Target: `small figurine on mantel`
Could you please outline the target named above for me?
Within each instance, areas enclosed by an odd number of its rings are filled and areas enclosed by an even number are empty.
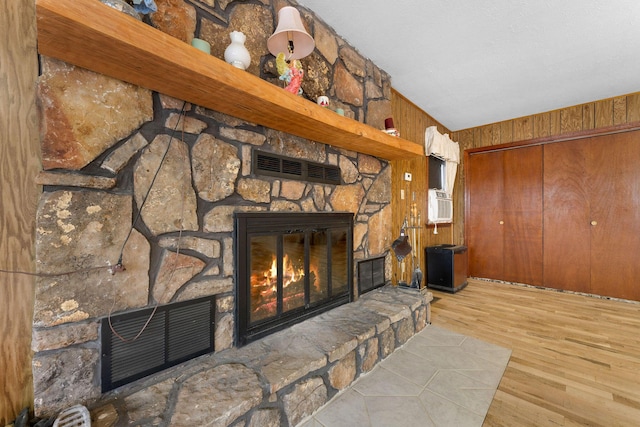
[[[137,12],[145,15],[150,13],[157,12],[157,6],[153,0],[130,0],[134,8]]]
[[[284,90],[297,95],[302,94],[301,84],[304,73],[301,62],[297,60],[286,61],[284,53],[279,53],[276,58],[276,65],[280,80],[283,80],[287,85]]]
[[[393,118],[389,117],[390,118],[385,119],[385,128],[384,132],[392,136],[399,137],[400,135],[399,131],[394,127]]]

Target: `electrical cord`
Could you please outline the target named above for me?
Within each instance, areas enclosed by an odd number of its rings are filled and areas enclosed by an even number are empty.
[[[18,270],[10,270],[0,269],[0,273],[12,274],[25,275],[29,276],[49,278],[56,277],[60,277],[82,272],[86,272],[98,270],[106,270],[110,271],[112,268],[112,266],[102,266],[98,267],[90,267],[69,271],[57,273],[36,273]]]
[[[36,273],[24,271],[0,269],[0,273],[25,275],[29,276],[49,278],[54,277],[60,277],[78,273],[99,270],[108,270],[112,275],[126,270],[123,263],[123,256],[125,247],[137,223],[141,216],[142,211],[169,151],[179,125],[182,124],[182,140],[184,140],[184,122],[186,102],[183,102],[179,118],[171,133],[169,141],[147,191],[129,230],[120,250],[118,260],[115,265],[91,267],[58,273]],[[137,340],[147,327],[155,314],[160,303],[156,303],[149,317],[139,332],[132,339],[127,339],[121,336],[115,329],[111,320],[116,301],[116,293],[113,289],[113,303],[107,317],[110,329],[114,335],[124,342],[129,343]],[[178,242],[176,249],[176,254],[180,255],[180,242],[183,230],[179,229]],[[184,215],[184,201],[181,206],[181,224],[183,223]],[[175,265],[167,281],[171,281],[176,270]]]
[[[138,212],[122,245],[117,263],[115,265],[116,268],[124,268],[123,263],[123,256],[124,248],[129,239],[134,228],[141,216],[143,209],[150,194],[154,184],[157,178],[171,146],[174,136],[179,124],[182,123],[183,128],[182,132],[184,135],[184,115],[186,104],[183,100],[183,104],[180,113],[180,117],[176,123],[172,131],[169,142],[165,151],[161,159],[158,167],[153,177],[148,189],[138,210]]]
[[[121,249],[118,262],[114,267],[122,271],[126,270],[122,261],[125,245],[130,237],[135,225],[139,219],[144,206],[162,166],[168,154],[178,126],[182,122],[181,140],[184,141],[184,112],[186,105],[184,101],[180,112],[180,116],[171,134],[169,142],[151,182],[139,209]],[[137,340],[146,329],[153,318],[160,304],[156,301],[152,311],[145,323],[137,334],[132,338],[127,339],[117,332],[112,322],[112,316],[116,301],[116,294],[115,289],[112,289],[113,293],[113,301],[112,306],[108,314],[107,318],[111,332],[121,341],[127,343],[131,343]],[[178,242],[176,248],[176,254],[180,255],[180,242],[182,235],[182,226],[184,219],[184,200],[181,204],[180,222],[181,226],[178,237]],[[176,270],[175,265],[167,280],[170,283]]]

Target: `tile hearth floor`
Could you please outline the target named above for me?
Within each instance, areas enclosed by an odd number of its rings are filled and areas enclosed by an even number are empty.
[[[440,427],[449,426],[462,427],[481,426],[511,355],[511,350],[458,334],[433,325],[428,325],[368,373],[362,376],[297,427]]]

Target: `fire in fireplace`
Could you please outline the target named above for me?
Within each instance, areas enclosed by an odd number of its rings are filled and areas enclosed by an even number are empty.
[[[352,300],[353,264],[353,213],[237,213],[235,217],[236,248],[237,320],[236,343],[240,346],[312,316]]]

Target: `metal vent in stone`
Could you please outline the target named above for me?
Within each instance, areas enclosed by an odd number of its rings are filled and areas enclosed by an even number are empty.
[[[360,261],[357,264],[358,287],[359,295],[385,285],[385,257],[383,256]]]
[[[326,165],[309,161],[287,157],[261,151],[253,150],[253,173],[257,175],[266,175],[314,182],[318,182],[332,184],[340,184],[342,179],[339,166]]]
[[[264,155],[254,155],[255,159],[254,164],[258,170],[265,172],[269,172],[276,173],[280,172],[281,168],[281,163],[280,159],[275,157]]]
[[[308,176],[311,178],[319,179],[323,179],[324,177],[324,168],[321,166],[313,164],[309,165],[308,166]]]
[[[102,319],[101,325],[102,351],[102,391],[105,392],[201,355],[214,352],[214,326],[215,302],[213,296],[158,307],[154,309],[147,309],[116,315]]]

